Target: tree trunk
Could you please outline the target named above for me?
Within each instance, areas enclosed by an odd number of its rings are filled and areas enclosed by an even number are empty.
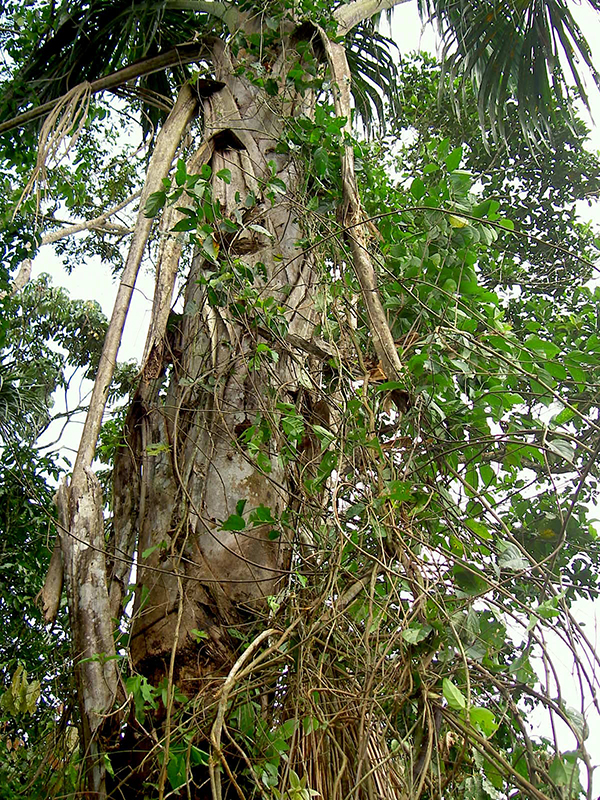
[[[132,665],[155,687],[166,677],[189,697],[199,697],[207,707],[236,659],[240,643],[229,634],[232,627],[251,635],[254,623],[268,614],[266,598],[283,588],[292,566],[293,525],[268,521],[238,530],[223,530],[223,523],[243,510],[245,519],[255,509],[268,509],[273,520],[289,519],[297,506],[292,469],[282,456],[286,440],[278,423],[277,403],[294,404],[300,413],[313,413],[318,400],[319,368],[309,368],[307,354],[286,344],[284,330],[271,327],[262,307],[284,319],[291,340],[310,340],[316,320],[314,294],[316,283],[314,258],[301,252],[296,244],[303,234],[296,194],[304,178],[293,158],[275,152],[288,116],[312,113],[313,92],[287,94],[273,98],[234,73],[246,54],[241,51],[235,64],[229,50],[217,41],[214,50],[215,78],[224,85],[203,101],[204,139],[188,170],[207,162],[212,170],[212,195],[226,218],[240,223],[236,234],[214,233],[220,252],[218,265],[196,252],[186,281],[183,314],[163,333],[180,247],[172,234],[163,248],[146,361],[127,422],[127,441],[116,461],[111,607],[116,614],[121,607],[126,576],[123,562],[137,550],[139,563],[131,632]],[[133,721],[119,748],[140,750],[138,778],[125,777],[137,758],[113,756],[119,780],[127,780],[128,796],[151,769],[143,757],[152,744]],[[253,273],[256,295],[249,294],[243,309],[243,286],[223,285],[228,297],[217,305],[206,286],[220,271]],[[271,67],[271,77],[284,80],[295,54],[292,37],[287,37]],[[274,177],[287,191],[269,196],[268,181]],[[158,716],[169,727],[170,698]],[[215,176],[222,170],[230,171],[230,183]],[[309,371],[316,391],[305,390]]]

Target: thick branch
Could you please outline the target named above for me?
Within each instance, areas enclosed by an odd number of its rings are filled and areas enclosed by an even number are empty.
[[[141,190],[131,195],[120,203],[104,212],[96,218],[79,223],[67,224],[63,227],[46,235],[42,238],[41,245],[51,244],[76,233],[86,230],[97,230],[116,233],[131,233],[130,229],[120,226],[107,226],[106,223],[109,218],[120,211],[141,195]]]
[[[235,6],[225,2],[211,2],[211,0],[168,0],[167,4],[167,8],[171,10],[189,10],[208,14],[223,21],[231,32],[235,31],[239,27],[241,19],[241,12]]]
[[[170,233],[178,221],[184,217],[183,213],[175,208],[166,210],[161,221],[161,231],[163,235],[160,247],[152,308],[152,315],[142,360],[141,373],[147,381],[158,376],[163,366],[163,348],[177,272],[182,250],[181,238]],[[196,174],[200,172],[202,165],[210,160],[214,151],[214,143],[210,140],[203,143],[190,159],[187,165],[187,174]],[[180,200],[178,208],[190,206],[192,201],[184,195]]]
[[[90,84],[90,89],[92,94],[107,90],[113,90],[130,81],[176,65],[181,65],[191,63],[200,59],[204,51],[204,46],[196,44],[191,45],[186,44],[151,58],[143,59],[95,81]],[[15,117],[0,124],[0,134],[26,124],[47,114],[63,99],[59,97],[40,106],[31,109]]]
[[[403,371],[394,340],[391,333],[378,291],[376,274],[369,252],[369,246],[354,168],[354,151],[351,143],[348,139],[343,145],[341,166],[344,218],[341,223],[346,228],[352,254],[354,270],[360,286],[362,299],[366,308],[369,328],[378,357],[387,378],[391,380],[400,380]],[[332,42],[321,28],[320,34],[326,53],[334,87],[333,96],[336,116],[346,118],[346,123],[343,130],[343,134],[351,135],[351,105],[350,94],[351,76],[344,46],[338,43]]]
[[[162,187],[162,180],[167,177],[176,151],[195,110],[197,101],[187,83],[181,90],[177,102],[159,134],[149,167],[140,202],[140,209],[105,341],[101,358],[74,468],[73,479],[81,467],[90,466],[94,456],[95,449],[125,321],[138,271],[151,229],[153,220],[143,216],[147,198]]]
[[[350,30],[361,22],[383,11],[404,3],[409,0],[354,0],[354,2],[339,6],[334,13],[334,17],[338,23],[338,27],[337,32],[338,36],[345,36]]]
[[[102,509],[103,503],[100,485],[91,467],[124,325],[137,275],[153,222],[144,216],[145,203],[150,194],[159,190],[168,174],[177,149],[198,103],[187,83],[181,90],[175,106],[158,136],[140,201],[140,208],[131,244],[108,329],[70,485],[63,483],[59,489],[58,502],[61,530],[60,534],[75,652],[78,699],[84,738],[84,748],[88,761],[88,784],[93,798],[106,799],[105,768],[96,733],[115,699],[117,680],[105,559]]]

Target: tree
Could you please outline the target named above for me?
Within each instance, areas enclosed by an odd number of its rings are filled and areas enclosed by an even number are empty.
[[[553,673],[543,631],[550,626],[574,654],[580,682],[593,681],[584,658],[597,658],[569,606],[575,596],[598,593],[592,563],[598,545],[585,508],[596,488],[597,410],[589,385],[597,367],[594,294],[579,285],[570,298],[577,316],[555,315],[547,297],[536,297],[534,319],[524,301],[509,307],[489,267],[503,258],[520,278],[512,224],[494,198],[478,198],[461,161],[467,149],[445,137],[426,141],[421,168],[408,185],[395,183],[380,162],[389,155],[353,137],[349,66],[354,69],[355,106],[369,127],[383,108],[380,88],[395,90],[393,63],[369,18],[394,2],[262,6],[175,1],[7,8],[6,19],[24,30],[4,44],[14,63],[6,87],[3,131],[45,115],[34,176],[47,192],[45,199],[13,189],[14,176],[33,166],[32,150],[17,159],[13,137],[5,138],[5,250],[16,266],[66,207],[100,228],[97,250],[112,256],[106,211],[128,201],[142,166],[129,155],[115,158],[119,181],[97,167],[114,157],[96,134],[105,129],[116,143],[114,116],[138,105],[144,115],[149,154],[140,203],[72,477],[58,492],[59,542],[50,575],[65,574],[81,735],[81,775],[90,796],[141,797],[180,791],[194,797],[239,797],[498,796],[512,791],[538,798],[580,794],[579,763],[591,771],[582,716],[563,701],[556,676],[537,678],[534,655]],[[524,4],[500,11],[482,2],[434,7],[439,19],[457,37],[449,78],[461,64],[475,78],[482,123],[488,107],[492,132],[509,139],[498,111],[515,88],[518,124],[529,136],[555,130],[564,101],[550,98],[563,83],[555,61],[560,46],[572,67],[575,49],[591,67],[588,48],[564,3]],[[133,283],[158,215],[153,244],[157,273],[151,330],[121,431],[109,422],[98,439]],[[559,740],[531,734],[523,709],[536,706],[562,720],[577,745],[567,753]],[[105,526],[101,485],[91,467],[97,453],[113,466],[110,522]],[[60,581],[50,581],[44,597],[48,622],[60,594]],[[46,169],[71,135],[72,164]],[[110,112],[96,93],[109,88],[126,99]],[[184,270],[182,305],[170,311],[180,264]],[[33,236],[19,223],[35,215],[43,223]],[[570,226],[574,246],[590,243]],[[531,265],[543,277],[547,260]],[[90,198],[91,177],[102,181]]]

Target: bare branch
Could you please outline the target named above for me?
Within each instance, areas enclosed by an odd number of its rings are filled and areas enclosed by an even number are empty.
[[[145,247],[154,221],[143,214],[147,198],[162,187],[162,179],[167,177],[182,136],[196,108],[197,100],[188,84],[181,88],[177,102],[159,134],[148,171],[140,202],[140,208],[131,244],[108,329],[79,449],[73,472],[74,477],[83,466],[91,466],[110,385],[112,379],[123,328],[137,275]]]
[[[200,59],[204,52],[204,46],[200,44],[185,44],[154,57],[143,59],[95,81],[91,82],[90,87],[91,94],[95,94],[101,91],[114,90],[128,82],[168,68],[173,66],[191,63]],[[0,133],[8,131],[46,115],[60,102],[62,98],[57,98],[39,106],[31,109],[19,115],[0,124]]]
[[[121,226],[106,225],[106,221],[112,216],[120,211],[141,195],[141,189],[128,197],[123,201],[94,218],[80,223],[67,224],[63,227],[44,236],[42,240],[41,245],[51,244],[69,236],[85,230],[97,230],[115,233],[120,233],[124,234],[132,232],[131,229]]]
[[[91,467],[125,322],[138,271],[153,222],[143,214],[147,198],[160,187],[167,176],[183,135],[197,107],[197,100],[188,84],[181,88],[176,104],[157,137],[156,146],[149,166],[134,233],[108,329],[70,485],[62,483],[57,494],[61,526],[60,535],[75,651],[77,685],[84,737],[84,751],[88,756],[91,789],[98,800],[106,800],[105,769],[95,734],[115,699],[117,680],[104,548],[101,487]]]
[[[167,7],[171,10],[188,10],[202,13],[206,13],[221,20],[227,25],[228,29],[232,32],[239,26],[240,20],[240,11],[235,6],[225,2],[214,2],[210,0],[168,0]]]
[[[345,228],[353,228],[352,233],[346,232],[352,254],[354,270],[360,286],[362,299],[365,305],[369,327],[377,354],[386,377],[391,380],[400,380],[403,370],[394,340],[390,330],[377,288],[377,278],[369,250],[368,239],[366,234],[367,222],[362,211],[354,167],[354,151],[351,143],[347,140],[343,145],[341,161],[342,186],[344,213],[342,224]],[[342,133],[351,134],[351,99],[350,95],[351,75],[343,44],[331,41],[323,29],[318,29],[325,49],[334,87],[333,96],[336,116],[347,118]]]
[[[341,36],[345,36],[350,30],[361,22],[374,16],[382,11],[390,9],[398,5],[408,2],[408,0],[354,0],[354,2],[339,6],[336,10],[333,15],[338,23],[337,35]]]

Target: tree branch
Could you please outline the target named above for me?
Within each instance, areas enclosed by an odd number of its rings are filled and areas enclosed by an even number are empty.
[[[204,46],[200,44],[185,44],[151,58],[143,59],[90,83],[90,89],[92,94],[107,90],[113,90],[130,81],[176,65],[181,65],[191,63],[200,59],[204,51]],[[0,134],[47,115],[61,100],[62,96],[23,113],[0,124]]]
[[[75,463],[70,486],[64,481],[59,487],[57,503],[61,520],[60,535],[75,651],[78,698],[84,736],[83,747],[89,762],[89,785],[95,798],[106,800],[105,768],[96,733],[114,702],[117,684],[110,608],[105,561],[101,487],[91,467],[125,322],[137,275],[153,222],[143,214],[146,202],[150,194],[158,190],[169,173],[173,159],[197,106],[197,100],[188,84],[184,84],[175,105],[157,138],[140,201],[140,207],[131,244],[108,329]]]
[[[120,211],[141,195],[141,189],[131,195],[121,202],[104,212],[96,218],[79,223],[67,224],[63,227],[46,235],[42,238],[41,245],[51,244],[76,233],[86,230],[98,229],[116,233],[131,233],[130,229],[119,226],[106,227],[105,223],[109,218]]]
[[[167,177],[174,157],[184,132],[197,106],[197,101],[190,87],[186,84],[182,88],[174,108],[160,131],[150,163],[145,184],[141,195],[139,212],[130,248],[121,279],[101,358],[74,468],[73,477],[84,466],[91,466],[110,385],[113,374],[124,325],[141,260],[154,220],[143,215],[147,197],[161,188],[163,178]]]
[[[168,0],[166,7],[171,10],[188,10],[202,13],[206,13],[219,19],[225,23],[232,33],[239,25],[241,17],[238,8],[226,2],[213,2],[210,0]]]
[[[336,10],[333,15],[338,24],[337,34],[344,37],[350,30],[361,22],[374,16],[382,11],[390,9],[398,5],[408,2],[408,0],[354,0],[354,2],[339,6]]]
[[[320,34],[328,60],[333,85],[333,95],[336,117],[346,117],[346,123],[341,133],[347,136],[342,147],[341,168],[343,202],[344,206],[342,224],[347,230],[346,234],[351,248],[354,270],[360,286],[361,294],[367,313],[368,324],[376,351],[386,377],[390,380],[401,380],[403,370],[395,343],[391,333],[378,291],[376,274],[369,252],[369,245],[365,231],[366,224],[360,202],[359,192],[354,169],[354,154],[353,147],[349,138],[351,134],[351,99],[350,94],[351,76],[344,45],[331,41],[323,29],[319,28]]]

